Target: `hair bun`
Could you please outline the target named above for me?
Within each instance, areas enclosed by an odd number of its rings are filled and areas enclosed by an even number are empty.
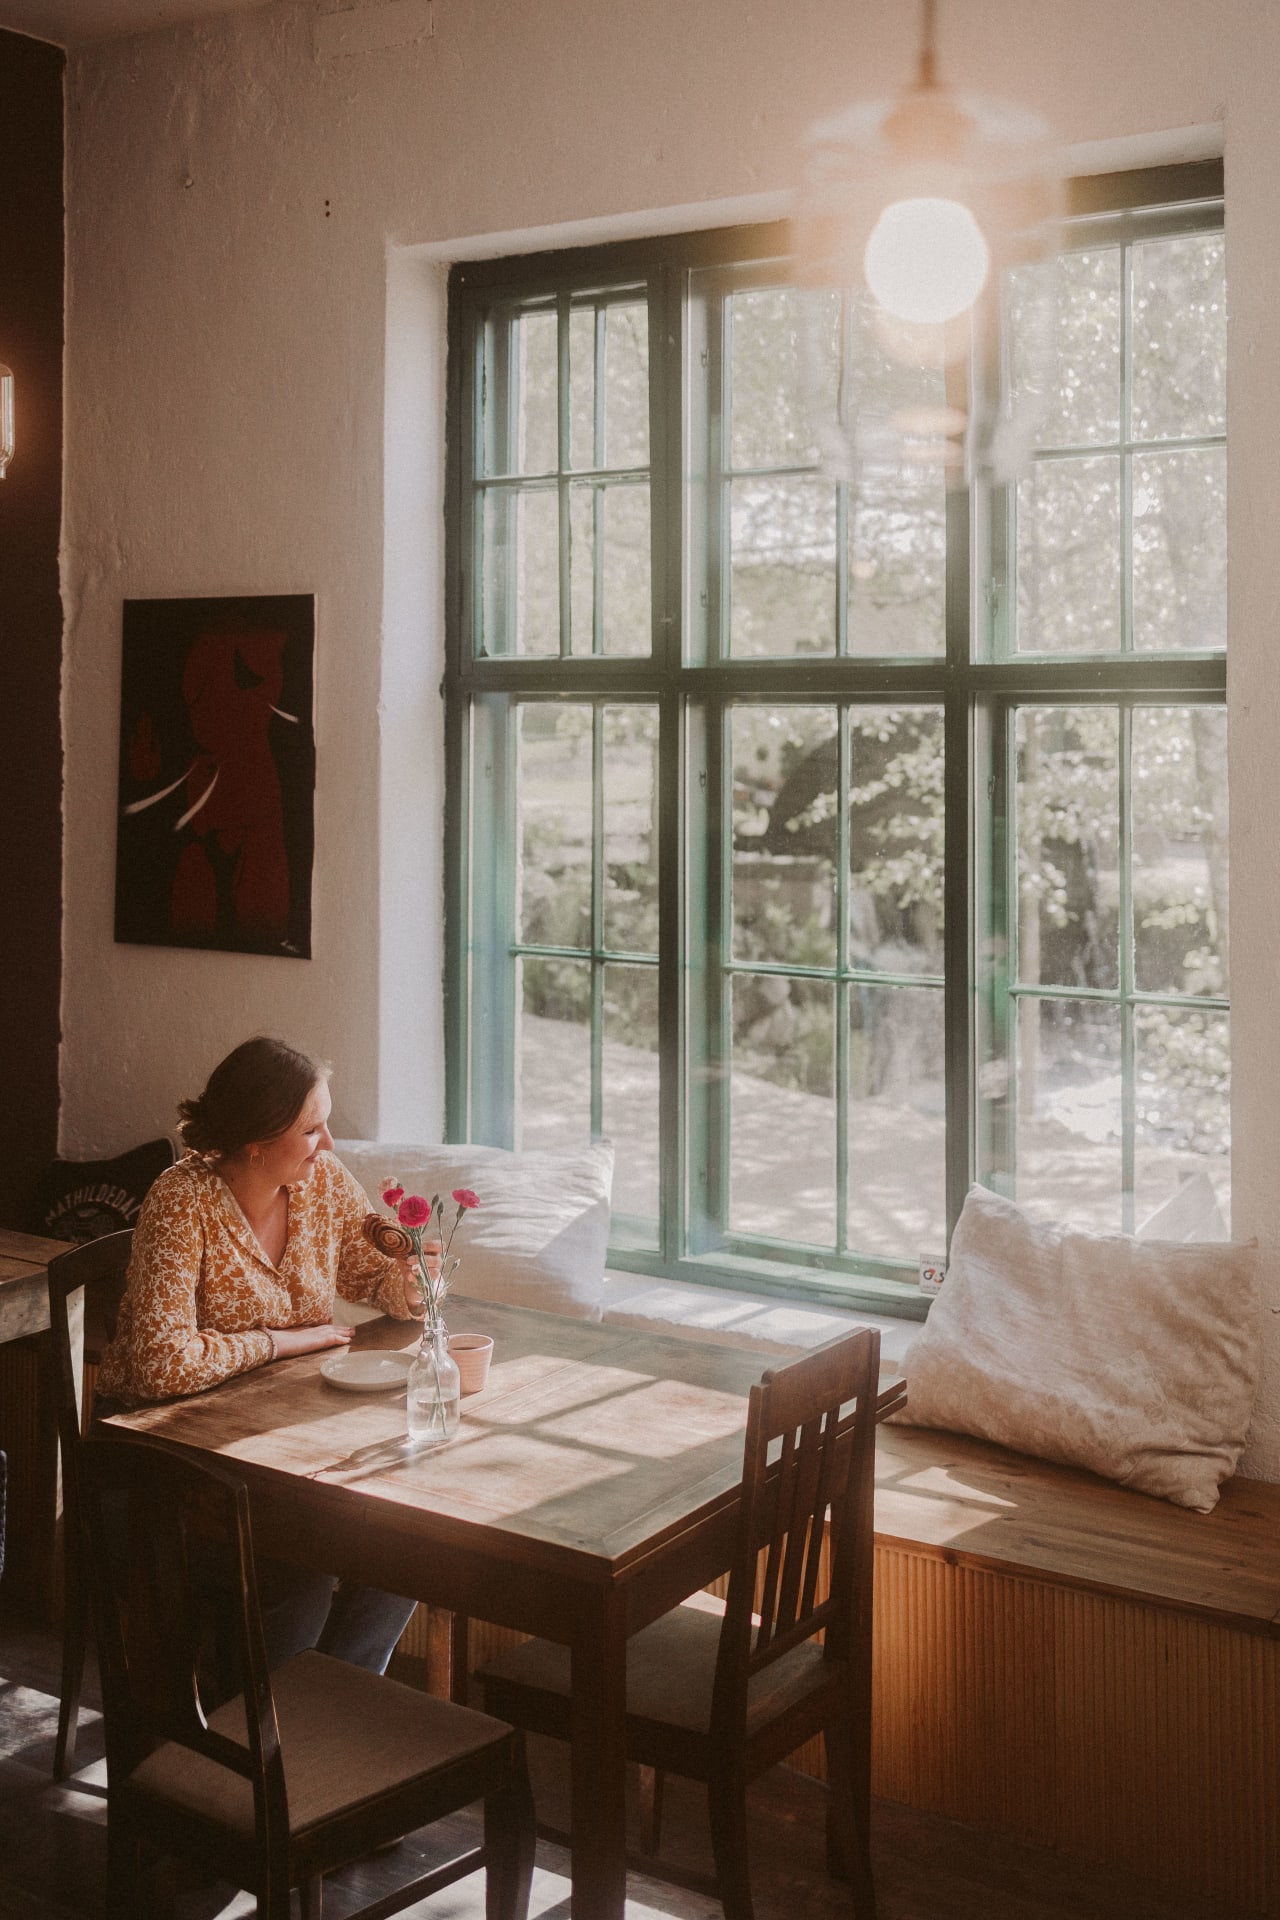
[[[414,1253],[414,1241],[407,1229],[377,1214],[369,1213],[363,1220],[361,1230],[364,1238],[381,1254],[389,1258],[403,1258]]]
[[[214,1150],[215,1144],[209,1127],[204,1101],[202,1097],[180,1101],[178,1109],[179,1121],[178,1131],[185,1146],[189,1149],[202,1154]]]

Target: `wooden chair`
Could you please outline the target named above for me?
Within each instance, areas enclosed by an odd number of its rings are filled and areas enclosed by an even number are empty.
[[[875,1920],[875,1899],[869,1853],[870,1726],[874,1457],[879,1334],[862,1330],[764,1377],[750,1395],[738,1531],[723,1614],[686,1602],[633,1637],[627,1645],[627,1752],[659,1782],[665,1770],[707,1783],[717,1890],[728,1920],[751,1920],[745,1792],[748,1782],[821,1731],[826,1739],[830,1785],[827,1832],[828,1870],[852,1882],[858,1920]],[[570,1738],[570,1662],[567,1648],[535,1639],[497,1657],[481,1671],[486,1709],[538,1733]],[[819,1599],[818,1576],[829,1509],[832,1572],[827,1597]]]
[[[521,1734],[507,1724],[310,1650],[268,1674],[256,1586],[247,1490],[234,1474],[147,1441],[94,1436],[81,1453],[108,1744],[108,1920],[131,1920],[141,1909],[139,1878],[144,1853],[180,1855],[254,1892],[263,1920],[288,1920],[291,1887],[300,1887],[303,1920],[321,1920],[321,1875],[477,1800],[484,1801],[484,1843],[362,1910],[380,1919],[485,1866],[487,1920],[526,1920],[534,1855],[533,1813]],[[208,1714],[200,1693],[206,1652],[217,1635],[231,1649],[240,1689]],[[207,1573],[212,1560],[227,1576],[216,1598]]]
[[[126,1229],[69,1249],[49,1262],[47,1271],[50,1321],[56,1376],[56,1398],[63,1491],[63,1638],[59,1716],[54,1761],[54,1778],[63,1779],[74,1765],[89,1609],[82,1536],[80,1472],[82,1382],[73,1363],[70,1322],[74,1297],[82,1294],[87,1346],[102,1346],[114,1331],[132,1247],[132,1229]]]

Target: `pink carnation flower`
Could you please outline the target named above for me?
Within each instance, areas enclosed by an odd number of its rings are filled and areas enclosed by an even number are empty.
[[[463,1209],[472,1209],[480,1206],[480,1200],[472,1189],[461,1188],[452,1191],[452,1199]]]
[[[421,1196],[411,1195],[400,1201],[397,1207],[398,1218],[403,1226],[414,1227],[423,1225],[429,1221],[432,1212],[431,1203]]]
[[[384,1204],[391,1208],[396,1208],[404,1195],[404,1188],[399,1184],[393,1181],[385,1184],[382,1189],[381,1197]]]

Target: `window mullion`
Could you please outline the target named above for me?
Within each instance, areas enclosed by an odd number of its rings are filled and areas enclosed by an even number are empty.
[[[973,730],[972,699],[967,673],[972,659],[971,522],[968,491],[954,485],[946,490],[945,634],[947,661],[954,677],[944,700],[944,966],[946,1219],[948,1243],[973,1175],[975,1151],[973,1137],[973,926],[974,816],[972,790]]]
[[[592,705],[592,836],[591,875],[590,1114],[591,1138],[595,1140],[603,1136],[603,1100],[604,946],[605,852],[604,761],[604,707],[599,701]]]
[[[836,943],[835,1028],[836,1250],[841,1253],[848,1249],[848,1229],[850,997],[849,960],[849,914],[851,735],[849,708],[838,706],[837,846],[835,883]]]
[[[605,496],[603,484],[597,481],[592,485],[592,654],[599,657],[605,653],[604,615],[604,538]],[[607,308],[602,302],[595,307],[593,333],[594,404],[593,411],[593,464],[598,471],[605,465],[606,345]]]
[[[1119,975],[1122,1135],[1122,1229],[1132,1233],[1135,1223],[1136,1157],[1135,1007],[1134,1003],[1135,957],[1132,858],[1132,768],[1133,706],[1127,702],[1122,705],[1119,716]]]
[[[1132,655],[1134,648],[1133,617],[1133,454],[1130,444],[1132,429],[1133,356],[1132,299],[1132,247],[1126,244],[1122,249],[1120,318],[1121,338],[1121,435],[1123,444],[1120,456],[1121,517],[1120,594],[1120,648],[1123,655]]]
[[[571,422],[570,297],[566,291],[557,295],[557,479],[558,525],[559,651],[562,659],[572,654],[572,543],[570,470],[571,462]]]

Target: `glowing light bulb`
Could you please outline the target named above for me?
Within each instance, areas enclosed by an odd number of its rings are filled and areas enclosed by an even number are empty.
[[[986,280],[990,262],[989,248],[972,213],[959,201],[941,198],[915,198],[893,202],[882,211],[868,240],[864,257],[864,272],[872,294],[887,313],[910,323],[940,324],[958,316],[974,303]]]

